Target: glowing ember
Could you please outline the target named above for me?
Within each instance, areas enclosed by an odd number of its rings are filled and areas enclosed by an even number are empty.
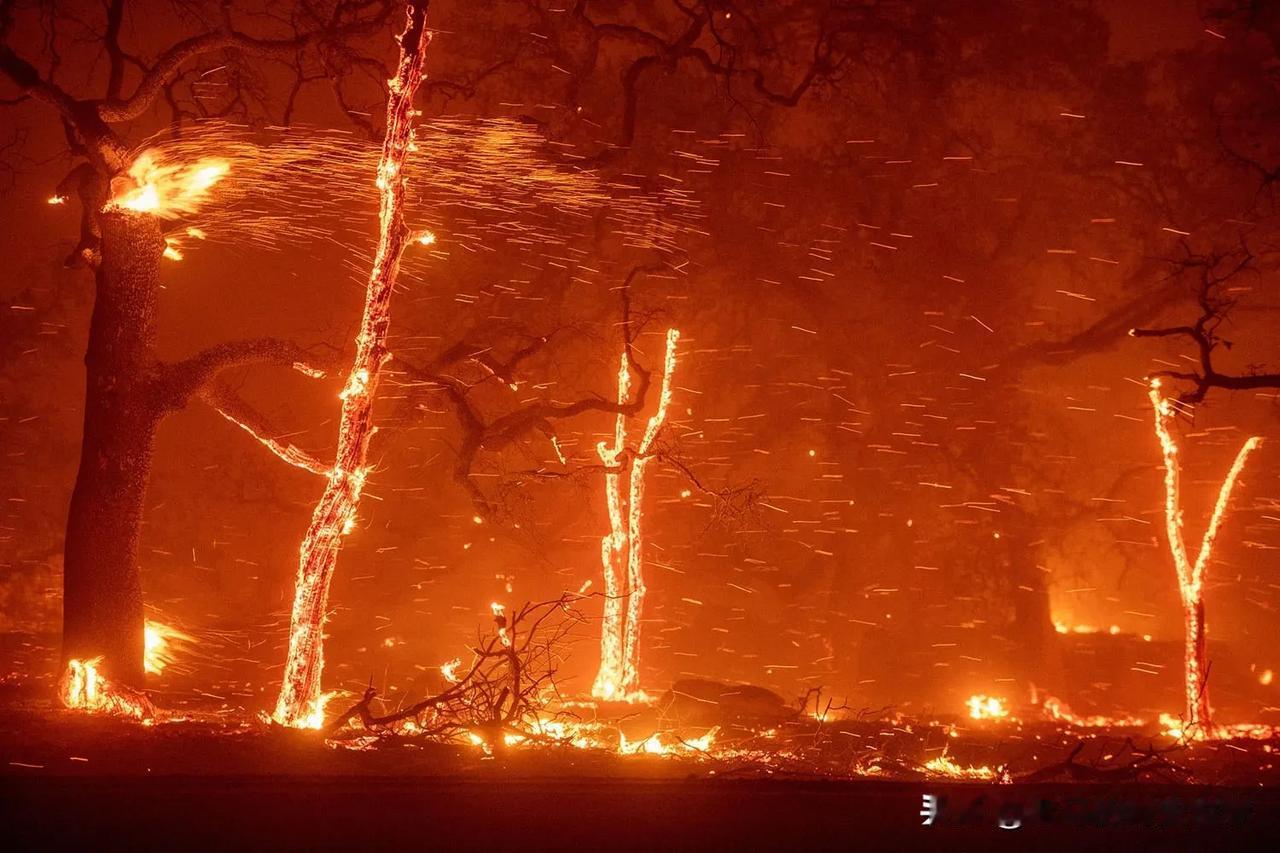
[[[380,235],[366,291],[365,308],[355,357],[344,392],[335,466],[329,471],[327,486],[313,513],[311,524],[301,545],[286,667],[273,719],[284,726],[317,728],[322,725],[324,700],[320,690],[323,665],[323,628],[328,606],[328,593],[342,540],[354,527],[357,508],[368,472],[366,459],[373,430],[373,397],[381,369],[390,356],[386,345],[390,322],[390,301],[409,231],[404,222],[405,182],[402,169],[412,141],[413,100],[421,81],[423,59],[429,36],[425,29],[425,3],[409,3],[406,28],[400,38],[400,59],[396,76],[390,83],[385,136],[377,177],[380,200]]]
[[[672,394],[671,380],[675,367],[679,330],[668,329],[662,380],[657,411],[648,421],[641,439],[634,451],[628,454],[626,446],[626,416],[620,413],[615,420],[614,445],[610,447],[601,441],[596,450],[606,468],[606,498],[611,530],[601,546],[605,601],[601,640],[601,665],[591,691],[596,698],[621,701],[642,701],[638,670],[641,617],[646,589],[643,578],[643,546],[642,529],[645,470],[652,453],[652,446],[665,421]],[[620,360],[617,401],[620,407],[628,401],[630,390],[628,356],[625,351]],[[625,469],[628,476],[628,492],[624,511],[621,480]],[[626,611],[624,617],[622,600],[626,596]]]
[[[195,212],[206,199],[215,185],[228,173],[230,166],[228,161],[218,158],[202,158],[192,163],[167,161],[159,151],[149,149],[136,157],[125,178],[118,181],[122,186],[114,187],[110,206],[158,216],[162,218],[173,218]]]
[[[460,658],[456,658],[451,661],[440,666],[440,671],[443,678],[450,684],[456,684],[460,680],[456,670],[461,666],[462,662]]]
[[[1170,430],[1176,413],[1172,403],[1161,394],[1159,378],[1150,382],[1149,397],[1153,407],[1155,430],[1161,445],[1165,472],[1165,514],[1167,540],[1174,560],[1184,613],[1186,644],[1184,674],[1187,727],[1209,726],[1211,713],[1207,687],[1207,667],[1204,604],[1204,576],[1215,539],[1236,482],[1250,453],[1261,445],[1262,438],[1254,436],[1248,439],[1238,453],[1221,487],[1195,563],[1190,561],[1183,535],[1183,513],[1181,508],[1179,448]]]
[[[966,701],[970,717],[976,720],[1001,719],[1009,716],[1005,699],[978,694],[969,697]]]

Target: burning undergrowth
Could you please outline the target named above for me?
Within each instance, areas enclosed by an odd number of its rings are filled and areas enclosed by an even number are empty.
[[[21,766],[56,767],[60,761],[92,762],[93,769],[161,766],[172,772],[385,772],[485,772],[489,764],[534,773],[575,772],[962,782],[1005,784],[1052,782],[1140,782],[1170,784],[1249,784],[1280,781],[1276,758],[1280,737],[1273,726],[1216,726],[1212,732],[1191,728],[1169,715],[1159,720],[1077,715],[1060,699],[1041,693],[1022,701],[977,693],[953,713],[909,716],[893,708],[855,709],[815,688],[792,701],[762,687],[685,678],[647,701],[607,702],[562,693],[555,677],[585,619],[580,609],[589,596],[571,595],[509,609],[493,604],[491,624],[470,645],[470,657],[438,666],[438,690],[412,700],[384,701],[371,686],[359,698],[328,693],[324,718],[310,731],[289,731],[266,718],[232,710],[165,710],[140,693],[116,689],[90,666],[75,667],[64,681],[62,699],[78,711],[51,715],[34,707],[6,713],[0,738]],[[182,633],[159,625],[152,634],[173,637]]]

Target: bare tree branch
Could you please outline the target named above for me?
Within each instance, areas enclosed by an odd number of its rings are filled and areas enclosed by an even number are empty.
[[[314,366],[316,355],[293,342],[276,338],[265,337],[220,343],[184,360],[165,365],[160,369],[159,392],[162,404],[177,408],[183,406],[192,396],[224,370],[235,366],[253,363],[266,363],[290,367],[313,376],[325,374],[324,368]]]
[[[97,112],[103,121],[113,123],[129,121],[142,115],[154,104],[166,85],[176,77],[184,65],[198,57],[227,50],[269,59],[290,60],[301,50],[334,41],[376,33],[387,24],[395,4],[386,0],[344,0],[338,3],[329,19],[290,38],[275,39],[255,37],[233,29],[228,20],[221,30],[206,33],[183,40],[166,50],[147,70],[131,95],[126,98],[109,97],[97,104]]]
[[[1192,384],[1191,388],[1179,397],[1187,405],[1202,403],[1211,388],[1231,390],[1254,390],[1264,388],[1280,388],[1280,373],[1255,372],[1241,375],[1222,374],[1213,365],[1213,355],[1220,346],[1230,350],[1232,342],[1220,336],[1217,330],[1235,306],[1235,299],[1223,293],[1222,285],[1251,268],[1255,260],[1254,254],[1243,244],[1239,249],[1205,255],[1190,255],[1182,262],[1184,269],[1197,271],[1199,278],[1195,295],[1201,312],[1194,324],[1157,328],[1132,328],[1129,335],[1138,338],[1184,337],[1195,343],[1198,353],[1199,370],[1195,372],[1175,371],[1156,371],[1152,375]]]

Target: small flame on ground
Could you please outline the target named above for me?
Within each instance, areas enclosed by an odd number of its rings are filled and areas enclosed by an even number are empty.
[[[712,728],[699,738],[683,739],[673,736],[664,737],[662,732],[656,732],[642,741],[629,742],[624,733],[619,733],[618,753],[623,754],[633,754],[670,755],[706,752],[714,745],[716,735],[719,730],[718,726]]]
[[[996,772],[988,766],[977,766],[965,767],[958,764],[945,754],[937,757],[925,763],[925,768],[932,773],[941,776],[958,779],[967,779],[990,780],[996,778]]]
[[[288,725],[297,728],[318,730],[324,728],[326,708],[327,704],[337,695],[337,691],[329,691],[320,694],[315,701],[308,707],[307,712],[303,717]]]

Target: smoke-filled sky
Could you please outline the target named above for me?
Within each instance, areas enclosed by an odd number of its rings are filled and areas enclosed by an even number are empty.
[[[1236,303],[1220,331],[1234,346],[1215,354],[1217,370],[1240,374],[1275,360],[1277,216],[1266,173],[1280,163],[1280,29],[1262,7],[1252,18],[1188,2],[770,3],[590,3],[436,3],[410,220],[436,233],[435,246],[415,248],[393,305],[391,378],[381,386],[372,478],[333,585],[329,681],[354,690],[369,681],[409,692],[423,671],[462,652],[495,601],[519,603],[600,584],[599,541],[608,528],[596,443],[612,434],[612,417],[597,412],[546,423],[476,457],[466,487],[455,471],[465,436],[449,397],[414,377],[455,344],[500,361],[546,337],[507,383],[474,358],[450,369],[488,420],[532,403],[613,397],[628,298],[642,364],[657,370],[667,327],[682,332],[669,425],[648,476],[643,682],[659,691],[681,676],[748,681],[790,693],[821,683],[856,705],[940,702],[1017,678],[1023,597],[1048,593],[1052,620],[1136,637],[1118,670],[1133,689],[1178,693],[1179,594],[1164,537],[1162,471],[1144,379],[1151,371],[1195,368],[1189,340],[1129,338],[1130,326],[1184,325],[1197,318],[1195,257],[1253,258],[1225,287]],[[219,194],[165,228],[206,231],[164,268],[159,355],[174,359],[229,339],[269,334],[350,357],[376,223],[373,178],[380,70],[360,61],[310,72],[279,131],[296,77],[285,62],[232,58],[199,64],[127,138],[179,157],[239,152]],[[0,626],[56,645],[63,528],[78,457],[92,277],[61,263],[78,238],[75,206],[45,203],[73,161],[51,110],[31,101],[1,107],[6,189],[0,201]],[[286,466],[208,406],[196,401],[165,420],[159,434],[140,553],[149,614],[202,638],[189,681],[252,706],[278,681],[299,542],[321,487],[318,477]],[[1209,626],[1228,673],[1280,668],[1280,455],[1266,443],[1244,473],[1208,574]],[[1247,435],[1276,436],[1276,391],[1217,391],[1181,426],[1188,539],[1196,544],[1220,481]],[[7,43],[70,90],[88,95],[103,87],[99,4],[56,4],[51,18],[21,4]],[[290,442],[323,458],[334,448],[340,381],[256,366],[225,377]],[[199,28],[200,6],[133,5],[124,40],[145,57]],[[586,688],[596,654],[589,628],[565,665],[568,690]],[[386,63],[394,53],[391,25],[351,48]],[[244,7],[240,26],[269,35],[282,23]],[[1277,704],[1241,687],[1216,700]]]

